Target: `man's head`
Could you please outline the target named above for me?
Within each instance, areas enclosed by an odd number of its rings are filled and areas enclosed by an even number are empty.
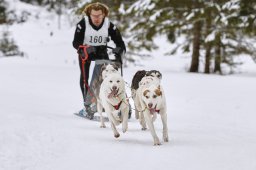
[[[101,25],[105,17],[108,16],[109,12],[109,8],[104,4],[97,2],[98,3],[93,3],[86,6],[84,10],[84,12],[87,16],[91,18],[92,22],[95,26],[97,26]]]

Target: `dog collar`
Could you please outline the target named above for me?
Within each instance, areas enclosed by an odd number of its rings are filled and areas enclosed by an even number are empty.
[[[156,109],[155,108],[155,112],[159,113],[161,111]]]

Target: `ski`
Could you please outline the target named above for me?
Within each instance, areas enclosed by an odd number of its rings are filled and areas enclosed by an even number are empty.
[[[74,115],[75,115],[88,120],[96,121],[100,122],[100,116],[96,115],[93,116],[93,118],[90,118],[85,116],[78,113],[74,113]],[[109,120],[107,117],[103,116],[104,122],[108,122]]]

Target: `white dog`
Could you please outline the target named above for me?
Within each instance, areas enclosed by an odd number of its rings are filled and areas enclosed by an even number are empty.
[[[152,135],[154,141],[154,145],[159,145],[161,144],[157,135],[155,131],[154,125],[153,123],[157,117],[157,114],[160,114],[162,120],[163,128],[163,138],[164,142],[168,142],[168,135],[167,118],[167,114],[166,101],[165,97],[164,92],[160,84],[160,80],[162,80],[157,77],[153,76],[147,76],[142,78],[139,84],[139,88],[137,89],[134,102],[135,102],[136,108],[139,112],[139,120],[142,127],[142,130],[146,130],[146,125],[148,126]]]
[[[126,98],[125,87],[125,83],[122,77],[119,73],[112,73],[107,76],[106,77],[103,81],[100,88],[100,92],[99,96],[100,100],[97,104],[97,109],[101,117],[101,127],[106,127],[102,116],[102,112],[103,108],[104,108],[110,121],[112,129],[116,138],[118,138],[120,135],[115,127],[121,123],[122,123],[122,129],[124,134],[127,131],[128,127],[128,118],[129,106],[128,102]]]
[[[100,71],[97,76],[98,76],[98,79],[92,82],[94,83],[91,86],[91,87],[93,90],[95,96],[98,102],[99,98],[100,86],[105,78],[112,73],[117,73],[119,72],[118,67],[116,64],[105,63],[101,65]]]

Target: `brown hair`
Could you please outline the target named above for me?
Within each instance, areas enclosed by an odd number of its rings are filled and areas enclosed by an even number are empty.
[[[96,2],[97,3],[92,3],[86,6],[83,12],[85,15],[89,16],[92,10],[97,10],[95,11],[102,10],[103,14],[106,16],[108,16],[109,12],[109,10],[108,6],[102,3]]]

